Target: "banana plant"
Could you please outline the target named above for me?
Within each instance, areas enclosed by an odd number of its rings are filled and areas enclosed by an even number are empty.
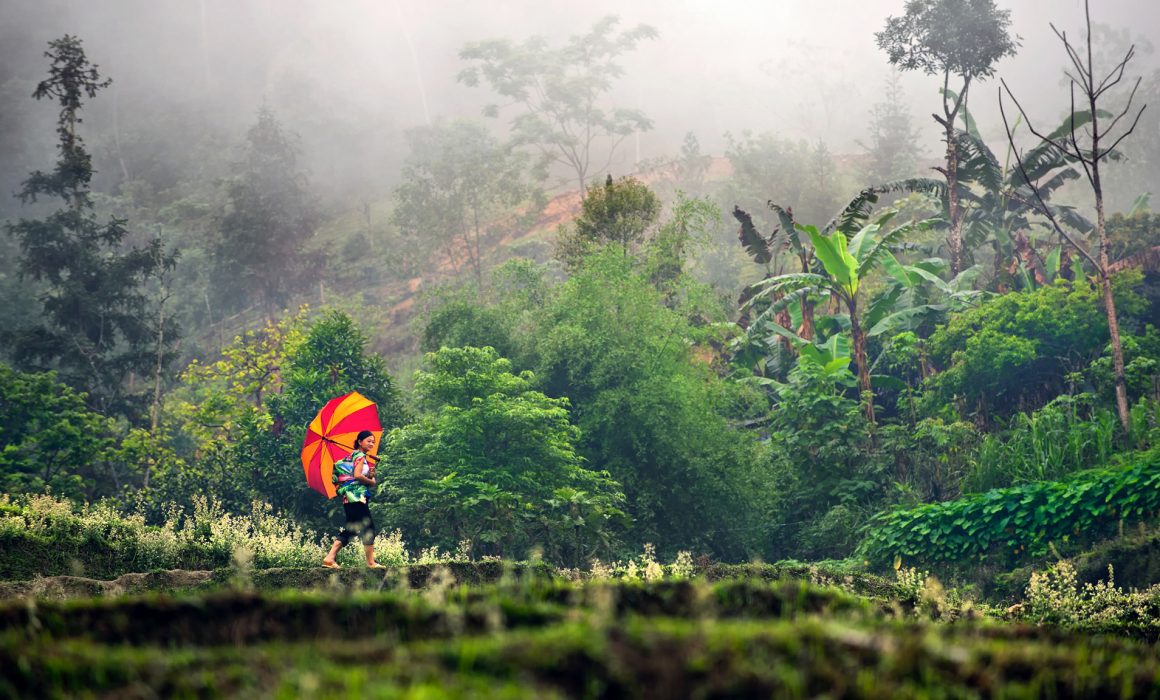
[[[897,212],[890,209],[878,215],[875,220],[862,226],[849,239],[842,228],[866,220],[868,213],[847,207],[845,221],[840,214],[828,236],[814,226],[794,223],[795,230],[806,235],[812,245],[818,271],[782,274],[768,278],[754,285],[754,292],[746,302],[749,306],[769,296],[781,298],[799,292],[829,295],[838,301],[848,314],[853,352],[864,409],[868,420],[873,424],[875,416],[869,363],[866,354],[866,339],[860,305],[861,299],[859,294],[864,282],[879,265],[888,264],[901,267],[889,248],[916,231],[930,228],[939,222],[933,219],[909,223],[890,230],[885,229]]]
[[[964,220],[964,243],[967,251],[972,251],[989,242],[994,250],[994,273],[997,278],[1005,267],[1020,285],[1030,289],[1052,281],[1056,275],[1082,275],[1078,257],[1070,261],[1062,242],[1043,256],[1036,248],[1030,234],[1038,224],[1050,229],[1044,221],[1048,213],[1073,230],[1086,234],[1095,229],[1093,223],[1073,208],[1052,203],[1051,196],[1069,182],[1078,179],[1080,174],[1074,166],[1075,159],[1046,141],[1019,155],[1009,148],[1002,164],[973,127],[973,119],[967,129],[956,131],[957,150],[962,156],[959,164],[960,200],[967,210]],[[1059,138],[1071,132],[1072,120],[1070,116],[1052,133],[1052,138]],[[1089,112],[1077,112],[1075,116],[1077,128],[1092,120]],[[1108,156],[1117,160],[1122,154],[1115,152]]]

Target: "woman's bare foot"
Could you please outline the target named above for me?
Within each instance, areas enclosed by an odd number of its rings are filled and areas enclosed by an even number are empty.
[[[376,569],[383,569],[388,568],[383,565],[376,562],[368,562],[367,568]]]
[[[326,568],[331,568],[335,569],[342,567],[334,561],[327,559],[323,559],[322,566]]]

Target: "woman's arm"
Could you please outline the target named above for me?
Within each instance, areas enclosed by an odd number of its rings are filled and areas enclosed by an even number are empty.
[[[368,476],[363,474],[363,470],[367,465],[367,457],[364,455],[359,457],[354,461],[353,468],[353,475],[356,480],[368,486],[376,486],[376,481],[373,476],[373,470],[370,471]]]

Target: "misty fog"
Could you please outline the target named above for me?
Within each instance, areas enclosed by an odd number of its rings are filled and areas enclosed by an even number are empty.
[[[82,37],[90,58],[115,80],[113,89],[85,109],[93,128],[131,130],[144,119],[200,120],[218,131],[223,145],[237,140],[261,103],[270,106],[302,139],[313,181],[324,192],[355,192],[372,198],[390,189],[405,153],[404,130],[440,117],[479,117],[489,93],[457,83],[458,51],[469,41],[541,35],[557,43],[606,15],[619,15],[622,28],[646,22],[660,34],[621,58],[625,71],[611,97],[619,105],[643,109],[655,126],[621,148],[619,170],[631,172],[635,160],[677,152],[684,134],[694,132],[706,153],[721,155],[725,132],[772,131],[782,137],[825,142],[835,154],[858,152],[869,109],[892,71],[873,39],[887,16],[903,12],[902,0],[811,2],[801,0],[726,2],[706,0],[565,3],[532,1],[411,3],[395,0],[334,2],[265,0],[118,0],[105,2],[6,0],[0,3],[0,107],[5,146],[0,151],[3,192],[12,192],[25,173],[52,153],[51,104],[34,104],[27,96],[44,70],[42,55],[46,42],[67,32]],[[1047,22],[1077,34],[1082,18],[1081,0],[1012,0],[998,4],[1012,11],[1013,30],[1023,41],[1018,55],[998,67],[1033,116],[1054,124],[1067,107],[1061,70],[1065,56]],[[1134,72],[1146,76],[1158,63],[1152,48],[1160,23],[1160,4],[1152,0],[1104,0],[1094,9],[1096,22],[1129,32],[1140,46]],[[928,116],[937,104],[937,80],[917,72],[902,75],[905,97],[929,155],[939,156],[939,132]],[[1002,136],[996,108],[997,79],[976,86],[971,103],[986,137]],[[155,166],[130,160],[111,166],[128,171]],[[503,118],[491,122],[502,131]]]

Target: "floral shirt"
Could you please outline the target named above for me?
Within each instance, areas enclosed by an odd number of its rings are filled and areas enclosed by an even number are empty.
[[[356,450],[347,458],[334,464],[333,481],[337,486],[337,493],[343,495],[343,503],[370,502],[370,490],[367,485],[353,478],[355,473],[366,475],[369,470],[367,456],[361,451]]]

